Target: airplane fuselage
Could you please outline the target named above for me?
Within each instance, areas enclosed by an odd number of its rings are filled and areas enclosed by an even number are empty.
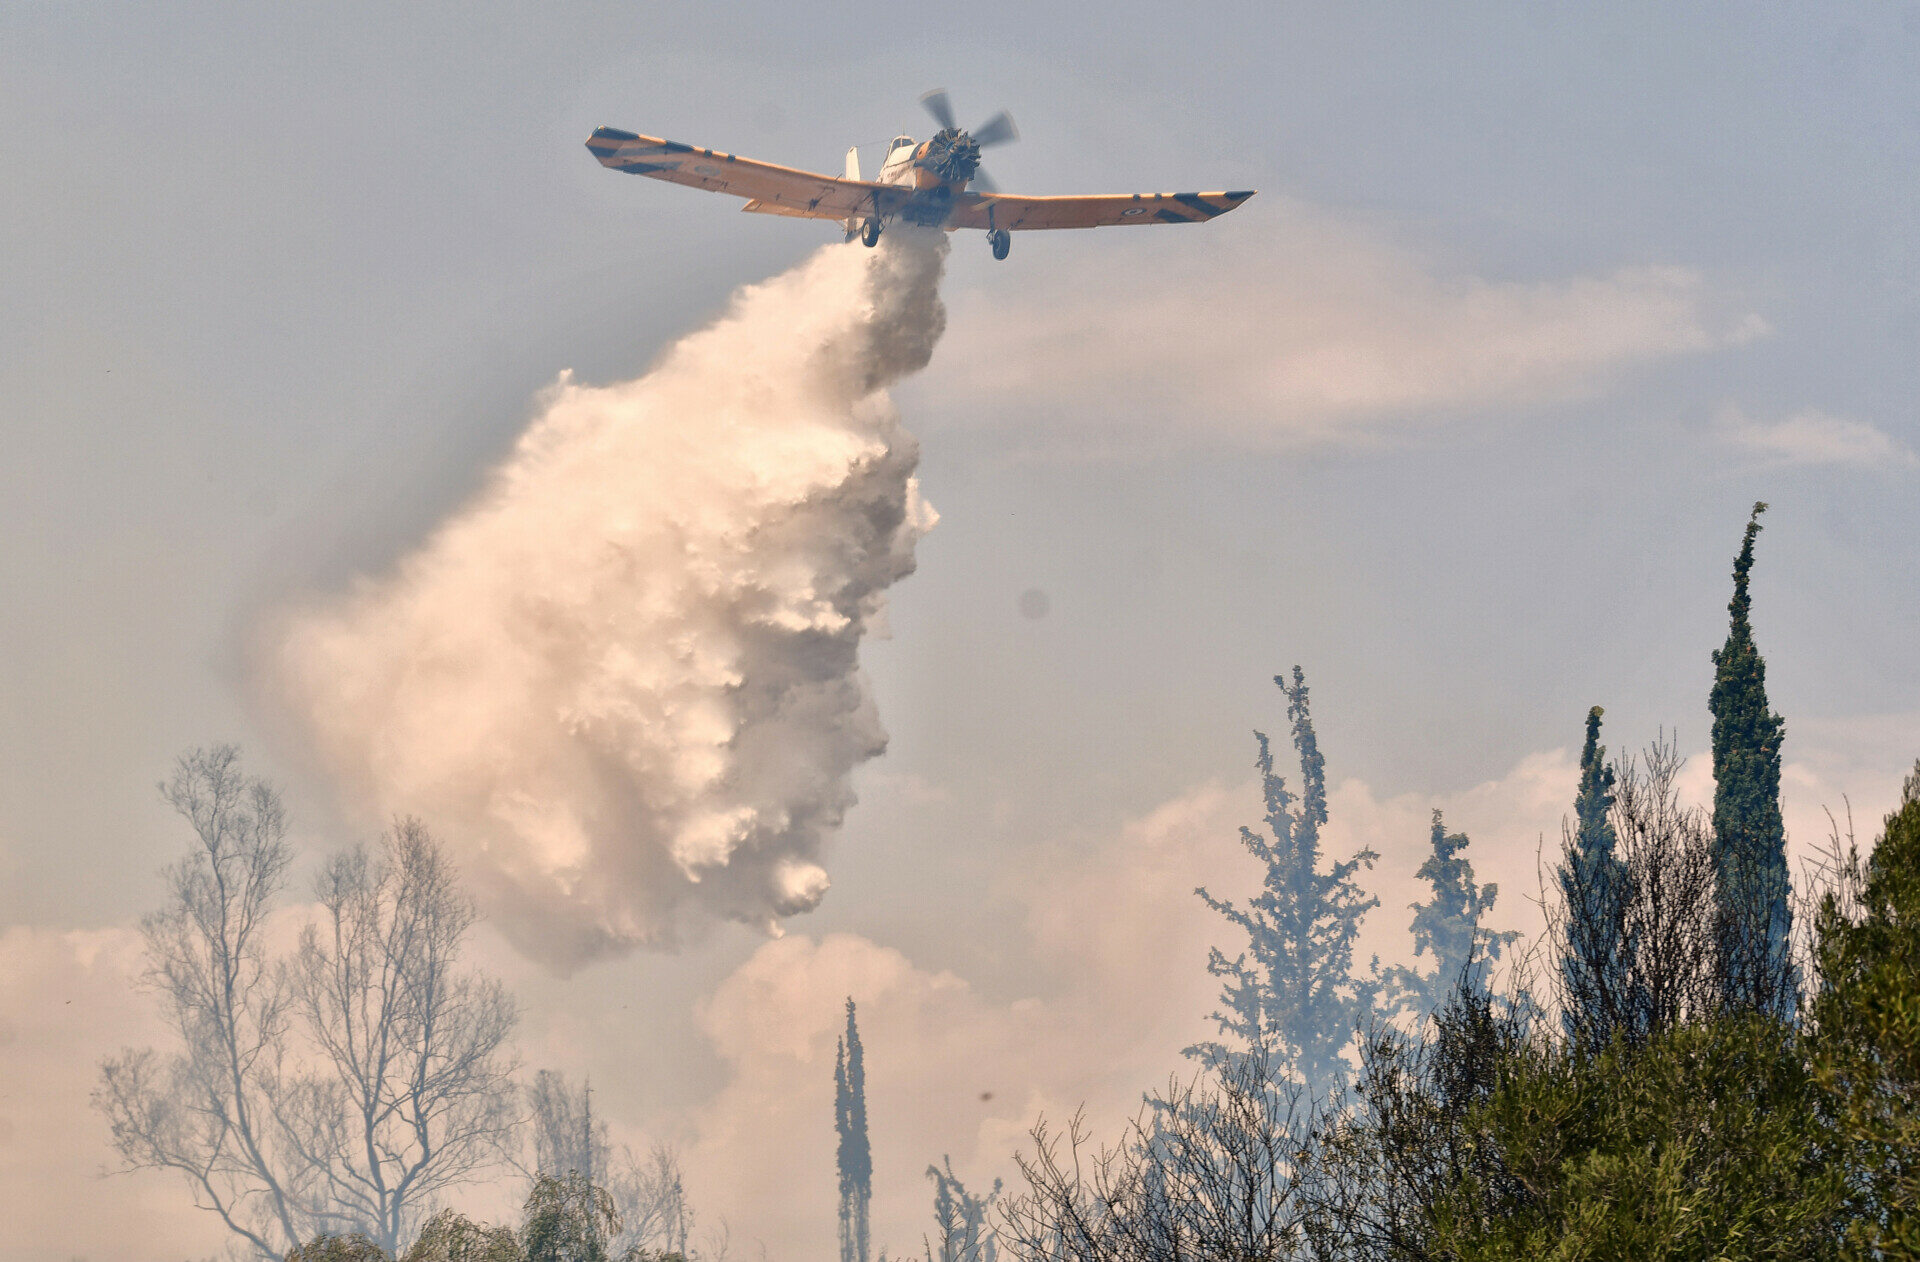
[[[922,163],[930,142],[915,143],[911,137],[901,135],[892,141],[875,182],[892,184],[918,189],[933,187],[943,183],[936,174]]]
[[[956,195],[965,189],[970,179],[944,179],[928,161],[934,141],[916,142],[909,136],[899,136],[892,141],[874,182],[893,185],[913,190],[912,198],[893,214],[907,221],[928,226],[943,226],[951,214]]]

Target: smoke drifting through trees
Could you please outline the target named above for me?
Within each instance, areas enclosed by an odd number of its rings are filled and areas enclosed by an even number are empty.
[[[970,1192],[953,1171],[950,1156],[946,1156],[940,1165],[929,1165],[925,1174],[935,1184],[934,1219],[937,1238],[924,1240],[924,1262],[997,1262],[999,1254],[997,1238],[988,1219],[1002,1191],[1002,1183],[997,1178],[984,1196]],[[889,1262],[883,1252],[881,1262]]]
[[[561,969],[637,944],[670,944],[689,911],[768,926],[818,905],[828,886],[820,846],[851,804],[850,771],[885,748],[885,737],[857,666],[857,646],[879,617],[886,588],[912,570],[915,542],[934,520],[912,477],[918,453],[885,392],[890,382],[925,365],[945,323],[937,289],[947,248],[944,235],[899,228],[875,250],[829,246],[787,274],[740,291],[724,318],[675,344],[644,377],[600,388],[561,379],[490,486],[388,574],[333,602],[291,614],[277,633],[273,666],[287,702],[345,793],[376,817],[413,810],[432,818],[456,846],[482,900],[519,947]]]
[[[182,1046],[172,1058],[129,1049],[104,1061],[94,1102],[110,1122],[113,1144],[129,1167],[174,1170],[185,1176],[197,1204],[211,1211],[259,1257],[274,1258],[317,1232],[359,1231],[391,1253],[438,1196],[500,1162],[511,1121],[510,1061],[503,1046],[516,1020],[514,1007],[496,982],[460,971],[460,952],[474,915],[436,843],[415,820],[398,823],[376,854],[357,847],[326,862],[315,885],[320,921],[307,927],[292,958],[275,961],[263,939],[289,863],[283,808],[272,786],[243,774],[236,751],[229,747],[184,756],[163,792],[195,831],[197,846],[166,872],[170,902],[143,922],[151,983]]]
[[[604,1182],[610,1162],[611,1146],[606,1122],[593,1118],[591,1083],[584,1083],[575,1091],[557,1071],[540,1070],[526,1092],[534,1145],[534,1172],[556,1175],[579,1173],[591,1181]]]
[[[1310,1134],[1315,1116],[1300,1086],[1283,1082],[1290,1068],[1260,1047],[1216,1064],[1189,1084],[1173,1083],[1150,1099],[1117,1145],[1095,1147],[1079,1113],[1058,1133],[1043,1118],[1030,1130],[1031,1148],[1015,1157],[1026,1187],[1000,1202],[1000,1239],[1014,1257],[1041,1262],[1159,1262],[1180,1259],[1242,1259],[1279,1262],[1298,1256],[1305,1239],[1309,1202],[1302,1194],[1313,1175]]]
[[[1447,833],[1440,810],[1434,809],[1430,831],[1430,854],[1416,875],[1428,883],[1433,895],[1427,903],[1411,905],[1415,914],[1411,926],[1416,958],[1430,954],[1434,967],[1426,974],[1409,967],[1393,966],[1380,973],[1392,993],[1390,1008],[1424,1019],[1437,1012],[1455,990],[1464,986],[1484,995],[1489,968],[1520,935],[1518,931],[1497,932],[1482,926],[1483,917],[1494,908],[1498,898],[1497,883],[1476,883],[1472,863],[1460,854],[1471,844],[1465,833]]]
[[[1300,1013],[1307,945],[1342,941],[1336,906],[1291,893],[1324,812],[1314,810],[1319,764],[1297,671],[1290,691],[1304,781],[1299,809],[1278,782],[1262,742],[1273,840],[1248,831],[1247,846],[1270,867],[1266,891],[1245,914],[1212,901],[1250,936],[1255,963],[1211,955],[1246,1052],[1214,1055],[1196,1091],[1156,1097],[1119,1146],[1094,1150],[1077,1115],[1060,1135],[1042,1119],[1019,1163],[1027,1188],[1003,1200],[999,1238],[1011,1255],[1040,1262],[1160,1262],[1180,1258],[1430,1261],[1536,1257],[1814,1259],[1920,1257],[1920,1182],[1913,1158],[1920,1136],[1920,767],[1866,863],[1849,840],[1812,872],[1814,984],[1804,992],[1790,950],[1778,793],[1780,718],[1768,709],[1747,619],[1746,582],[1758,522],[1750,522],[1737,565],[1732,627],[1713,695],[1718,793],[1713,814],[1681,802],[1678,751],[1663,737],[1642,758],[1606,763],[1598,707],[1589,712],[1573,821],[1566,824],[1547,936],[1552,994],[1538,1007],[1527,957],[1498,994],[1462,968],[1440,1009],[1411,1029],[1387,1020],[1393,1005],[1373,1007],[1356,1087],[1305,1117],[1278,1106],[1300,1099],[1300,1038],[1266,1037],[1254,1013]],[[1490,906],[1436,812],[1426,876],[1435,898],[1416,912],[1415,938],[1443,960],[1480,953],[1478,913]],[[1291,936],[1303,964],[1278,970],[1267,963],[1290,926],[1325,926]],[[1345,954],[1317,984],[1336,987],[1352,970]],[[1323,884],[1349,904],[1361,893]]]
[[[1210,953],[1208,972],[1223,979],[1220,1009],[1212,1016],[1221,1033],[1238,1042],[1238,1050],[1217,1042],[1197,1044],[1186,1052],[1217,1071],[1236,1058],[1256,1051],[1282,1075],[1306,1085],[1309,1101],[1320,1102],[1344,1091],[1352,1069],[1343,1054],[1375,1010],[1382,983],[1353,973],[1353,947],[1363,918],[1380,900],[1365,895],[1352,878],[1359,867],[1370,867],[1378,855],[1369,849],[1319,872],[1319,833],[1327,818],[1324,759],[1317,747],[1303,672],[1295,666],[1291,683],[1282,675],[1273,680],[1287,698],[1294,746],[1301,766],[1301,788],[1297,798],[1275,770],[1269,737],[1256,731],[1268,832],[1242,827],[1242,845],[1266,867],[1262,890],[1242,907],[1200,889],[1195,893],[1247,936],[1247,949],[1230,958],[1217,948]]]
[[[675,1148],[657,1142],[643,1158],[627,1145],[613,1145],[606,1122],[593,1116],[591,1084],[574,1087],[557,1071],[541,1070],[527,1089],[534,1159],[528,1194],[537,1190],[541,1176],[560,1179],[576,1174],[609,1195],[620,1225],[607,1246],[615,1257],[634,1249],[669,1254],[686,1252],[693,1223]]]

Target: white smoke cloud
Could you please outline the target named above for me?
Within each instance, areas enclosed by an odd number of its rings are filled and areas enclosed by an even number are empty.
[[[1920,456],[1897,437],[1869,423],[1813,410],[1804,410],[1770,422],[1753,418],[1733,404],[1724,405],[1714,418],[1713,434],[1720,442],[1770,462],[1785,465],[1849,466],[1886,472],[1920,467]]]
[[[1215,226],[1108,242],[1097,252],[1027,249],[1020,266],[1037,277],[1024,296],[978,286],[955,293],[956,338],[923,387],[936,398],[964,376],[969,404],[964,423],[1005,428],[1035,451],[1150,452],[1195,442],[1266,449],[1335,445],[1374,446],[1422,426],[1593,396],[1633,369],[1747,343],[1771,332],[1766,322],[1691,268],[1649,265],[1526,281],[1483,277],[1424,257],[1385,236],[1306,203],[1265,193]]]
[[[875,1161],[873,1239],[894,1254],[926,1232],[932,1190],[920,1172],[946,1154],[974,1190],[984,1191],[996,1177],[1020,1184],[1012,1155],[1026,1147],[1028,1127],[1043,1113],[1057,1125],[1082,1107],[1093,1135],[1111,1143],[1140,1106],[1142,1094],[1195,1071],[1180,1049],[1217,1033],[1206,1015],[1217,1007],[1220,983],[1205,971],[1209,946],[1233,947],[1233,929],[1193,894],[1196,884],[1238,899],[1258,891],[1261,870],[1239,842],[1239,828],[1262,817],[1259,784],[1248,781],[1200,784],[1108,833],[1031,839],[1010,857],[995,891],[1025,910],[1025,929],[993,949],[1020,953],[1022,982],[1013,988],[982,987],[961,972],[929,965],[886,943],[853,934],[794,935],[762,946],[700,1005],[698,1022],[729,1077],[724,1088],[683,1117],[690,1194],[705,1212],[728,1220],[740,1241],[764,1240],[775,1257],[833,1256],[833,1196],[832,1069],[845,996],[858,1002]],[[1499,927],[1531,927],[1526,899],[1535,889],[1536,838],[1568,809],[1578,773],[1573,754],[1563,749],[1528,756],[1495,780],[1440,795],[1387,795],[1354,778],[1333,785],[1326,845],[1330,858],[1371,844],[1382,861],[1359,879],[1384,902],[1367,920],[1361,963],[1375,950],[1388,962],[1413,962],[1406,904],[1429,891],[1413,874],[1426,856],[1430,809],[1445,808],[1450,827],[1468,827],[1478,877],[1500,880]]]
[[[828,887],[820,846],[853,802],[848,774],[887,742],[856,662],[861,637],[878,626],[886,588],[913,570],[915,543],[936,518],[916,490],[917,443],[902,427],[885,387],[926,364],[946,318],[936,290],[948,248],[943,234],[900,230],[875,249],[829,246],[783,276],[742,290],[720,321],[679,341],[639,380],[591,388],[562,375],[489,487],[387,574],[334,601],[291,613],[273,634],[276,680],[326,769],[369,814],[419,813],[454,847],[488,907],[520,948],[561,969],[634,944],[671,944],[690,911],[767,926],[818,905]]]

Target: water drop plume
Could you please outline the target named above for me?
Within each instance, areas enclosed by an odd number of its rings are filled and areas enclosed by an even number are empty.
[[[417,813],[451,844],[486,908],[520,949],[560,970],[636,945],[672,946],[690,924],[721,917],[768,927],[818,905],[828,887],[821,846],[852,804],[850,772],[887,742],[856,660],[859,643],[881,616],[886,588],[913,570],[915,542],[935,521],[913,478],[918,452],[886,392],[889,383],[926,365],[946,318],[936,290],[948,248],[944,234],[894,230],[875,248],[827,246],[788,273],[739,291],[719,321],[678,341],[639,379],[606,386],[582,386],[563,373],[488,486],[385,575],[286,615],[271,636],[274,683],[320,763],[352,804],[374,817]]]

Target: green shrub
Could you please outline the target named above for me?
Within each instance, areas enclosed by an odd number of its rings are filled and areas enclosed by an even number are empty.
[[[1681,1026],[1636,1049],[1618,1040],[1594,1056],[1532,1043],[1509,1061],[1489,1098],[1473,1110],[1469,1126],[1496,1149],[1509,1182],[1492,1215],[1460,1215],[1443,1206],[1434,1230],[1441,1257],[1561,1262],[1592,1258],[1809,1260],[1836,1256],[1845,1207],[1845,1181],[1799,1039],[1790,1027],[1756,1014]],[[1455,1204],[1473,1204],[1475,1188]]]
[[[1816,956],[1822,985],[1810,1008],[1818,1076],[1829,1097],[1853,1173],[1855,1218],[1848,1236],[1849,1256],[1864,1258],[1920,1258],[1920,766],[1906,781],[1901,807],[1886,818],[1884,833],[1864,866],[1851,851],[1843,858],[1836,889],[1824,897],[1817,920]]]
[[[363,1234],[352,1233],[344,1236],[323,1234],[293,1249],[286,1255],[285,1262],[392,1262],[390,1256],[378,1245]]]
[[[523,1254],[511,1229],[476,1223],[451,1209],[442,1211],[429,1220],[400,1262],[522,1262]]]

